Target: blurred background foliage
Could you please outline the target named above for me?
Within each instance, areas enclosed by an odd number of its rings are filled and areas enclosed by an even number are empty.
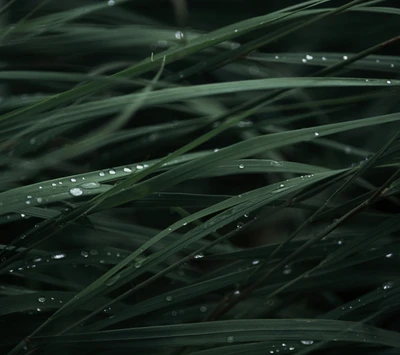
[[[400,106],[399,1],[376,0],[247,1],[239,0],[120,0],[98,1],[0,0],[0,294],[1,354],[126,354],[141,350],[156,354],[340,354],[398,354],[400,346],[399,299],[400,258],[399,223]]]

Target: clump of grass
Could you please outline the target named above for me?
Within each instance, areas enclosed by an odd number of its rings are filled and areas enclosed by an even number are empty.
[[[399,347],[399,191],[399,106],[398,9],[388,1],[306,1],[278,8],[235,2],[228,8],[223,0],[195,5],[183,0],[162,4],[121,1],[101,2],[10,2],[1,4],[2,26],[1,44],[0,161],[0,222],[2,226],[0,253],[1,302],[0,319],[4,326],[1,350],[3,354],[95,354],[123,354],[142,350],[155,354],[338,354],[344,351],[360,354],[397,354]],[[210,12],[223,11],[217,20],[210,18]]]

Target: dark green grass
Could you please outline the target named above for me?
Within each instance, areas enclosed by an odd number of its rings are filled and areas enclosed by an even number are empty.
[[[155,354],[359,354],[388,355],[400,352],[399,318],[400,246],[399,242],[400,116],[399,8],[396,1],[357,1],[315,0],[302,2],[206,1],[29,1],[0,1],[1,28],[0,113],[0,294],[1,354],[129,354],[140,352]]]

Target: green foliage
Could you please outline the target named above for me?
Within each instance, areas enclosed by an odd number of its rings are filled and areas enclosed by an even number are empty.
[[[0,74],[0,225],[0,320],[3,332],[0,344],[1,354],[120,354],[147,351],[153,354],[333,354],[397,354],[400,350],[400,254],[399,231],[400,131],[398,34],[400,13],[395,1],[353,1],[321,0],[276,2],[234,1],[130,1],[126,0],[61,2],[13,0],[0,2],[0,51],[3,65]]]

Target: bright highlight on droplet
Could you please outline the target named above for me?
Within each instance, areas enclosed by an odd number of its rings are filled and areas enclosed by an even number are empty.
[[[71,188],[73,189],[69,189],[71,190],[69,191],[72,196],[79,196],[83,195],[83,193],[82,189],[78,188]]]

